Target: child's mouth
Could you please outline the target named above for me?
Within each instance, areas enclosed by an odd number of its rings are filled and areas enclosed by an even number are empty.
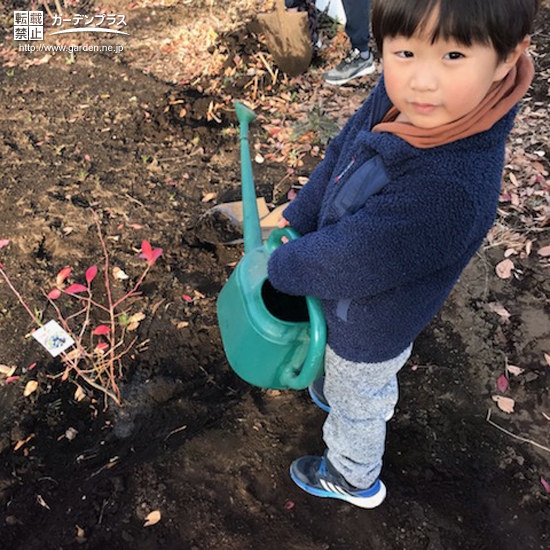
[[[434,111],[437,107],[437,105],[425,103],[418,103],[414,102],[411,104],[413,108],[417,113],[425,115],[429,114]]]

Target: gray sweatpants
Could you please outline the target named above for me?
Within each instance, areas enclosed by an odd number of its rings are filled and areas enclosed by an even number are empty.
[[[379,476],[385,447],[386,420],[392,413],[398,399],[397,373],[411,356],[412,344],[395,358],[380,363],[359,363],[343,359],[327,346],[325,358],[325,376],[324,393],[331,409],[323,427],[324,440],[327,446],[327,458],[352,486],[364,489],[369,488]]]

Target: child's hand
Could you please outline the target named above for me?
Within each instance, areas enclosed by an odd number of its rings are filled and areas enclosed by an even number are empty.
[[[281,217],[281,218],[277,223],[277,227],[282,228],[286,227],[290,225],[290,222],[283,217]]]
[[[290,225],[290,222],[283,217],[281,217],[281,218],[277,223],[277,227],[282,228],[286,227]],[[282,238],[281,236],[281,241],[284,245],[285,244],[289,242],[289,239],[288,238],[283,236]]]

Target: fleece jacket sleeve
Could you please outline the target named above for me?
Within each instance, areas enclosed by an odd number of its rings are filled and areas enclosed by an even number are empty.
[[[356,213],[279,247],[270,257],[268,265],[268,277],[273,286],[283,292],[294,295],[309,295],[326,299],[358,298],[372,296],[420,278],[454,263],[471,244],[469,236],[475,214],[474,205],[467,193],[455,183],[447,183],[447,187],[439,186],[441,192],[425,191],[431,186],[421,186],[425,189],[406,193],[386,192],[370,197],[365,206]]]

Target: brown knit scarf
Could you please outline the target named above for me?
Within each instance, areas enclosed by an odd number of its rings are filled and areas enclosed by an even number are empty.
[[[519,58],[517,63],[501,81],[494,83],[485,97],[475,109],[463,117],[455,121],[435,128],[427,129],[419,128],[407,123],[395,121],[400,112],[392,106],[381,122],[373,127],[372,132],[387,132],[398,136],[413,146],[419,148],[429,148],[446,144],[480,133],[489,129],[501,118],[523,97],[530,85],[534,74],[534,67],[532,59],[523,53]]]

